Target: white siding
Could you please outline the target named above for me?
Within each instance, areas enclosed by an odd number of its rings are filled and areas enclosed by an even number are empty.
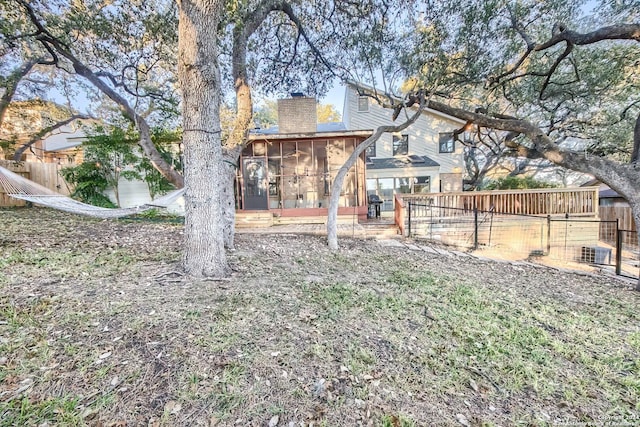
[[[65,149],[81,145],[86,138],[86,134],[82,128],[78,129],[73,128],[70,126],[64,126],[57,133],[50,135],[42,141],[45,151],[53,151]]]
[[[463,148],[461,143],[456,142],[455,153],[439,153],[439,132],[450,132],[461,127],[465,122],[442,115],[436,112],[427,111],[412,125],[400,134],[409,134],[409,154],[413,154],[426,156],[440,164],[440,173],[463,173]],[[345,97],[344,119],[345,125],[349,130],[364,129],[370,129],[375,130],[378,126],[402,123],[403,115],[398,118],[396,122],[391,122],[392,110],[383,108],[374,102],[370,102],[369,112],[358,112],[358,92],[353,86],[347,86]],[[376,142],[376,158],[393,157],[392,146],[393,135],[385,134]]]

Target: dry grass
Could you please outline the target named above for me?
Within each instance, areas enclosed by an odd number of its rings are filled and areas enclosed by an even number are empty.
[[[308,236],[238,235],[238,250],[229,255],[235,272],[230,282],[193,281],[178,274],[182,225],[164,223],[90,220],[41,209],[0,211],[0,425],[184,426],[233,425],[323,426],[362,425],[386,426],[441,425],[497,426],[592,425],[636,425],[640,411],[640,328],[637,292],[612,277],[564,273],[553,269],[385,246],[369,241],[343,240],[343,250],[330,253],[321,238]]]

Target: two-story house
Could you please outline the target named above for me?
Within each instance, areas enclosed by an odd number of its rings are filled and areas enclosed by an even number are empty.
[[[367,194],[377,194],[384,202],[381,210],[393,210],[393,194],[404,193],[446,192],[462,191],[464,162],[464,146],[453,138],[453,131],[464,126],[464,121],[426,108],[417,121],[402,132],[395,134],[385,134],[367,150],[366,178]],[[371,93],[373,89],[362,84],[347,84],[344,102],[343,121],[347,129],[375,129],[382,125],[396,125],[402,123],[403,117],[399,117],[396,122],[392,121],[393,110],[383,108],[365,93]]]

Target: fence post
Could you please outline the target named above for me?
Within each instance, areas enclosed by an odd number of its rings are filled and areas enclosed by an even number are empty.
[[[408,236],[410,239],[412,230],[411,222],[412,220],[411,215],[412,207],[412,203],[413,202],[409,201],[408,206]]]
[[[551,215],[547,215],[547,257],[550,253],[551,249]]]
[[[476,206],[474,206],[474,250],[478,248],[479,245],[478,240],[478,210]]]
[[[616,264],[615,269],[616,275],[621,275],[622,253],[622,233],[623,231],[619,229],[619,219],[616,219]]]

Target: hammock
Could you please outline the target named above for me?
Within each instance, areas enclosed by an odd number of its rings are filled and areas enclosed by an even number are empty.
[[[0,184],[8,195],[14,198],[31,202],[36,204],[71,213],[107,219],[112,218],[117,218],[140,213],[152,209],[160,207],[165,208],[173,202],[183,194],[184,189],[180,189],[169,193],[150,202],[139,206],[128,208],[107,208],[99,207],[83,203],[66,196],[64,196],[25,178],[0,166]]]

